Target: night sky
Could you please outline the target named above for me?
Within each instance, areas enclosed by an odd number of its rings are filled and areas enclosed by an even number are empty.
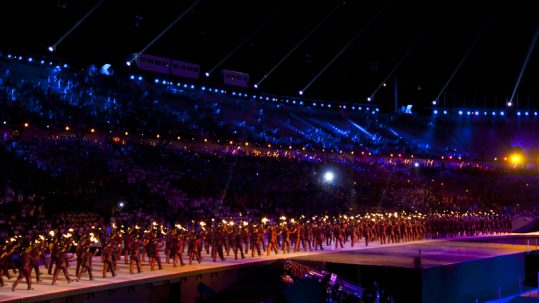
[[[357,33],[364,30],[350,46],[306,91],[305,97],[346,102],[365,102],[406,52],[411,52],[382,89],[375,95],[375,101],[382,107],[392,107],[394,77],[398,79],[400,102],[429,107],[475,40],[475,45],[439,100],[441,106],[449,107],[502,108],[512,92],[539,23],[533,1],[524,1],[520,4],[471,3],[455,1],[432,1],[428,3],[397,1],[323,1],[285,0],[229,1],[201,0],[199,4],[149,49],[145,52],[200,64],[203,72],[210,69],[255,31],[260,29],[220,67],[250,73],[252,84],[259,80],[335,7],[340,6],[335,13],[261,84],[260,91],[293,96],[316,76]],[[110,63],[118,69],[123,68],[126,56],[143,48],[194,1],[106,0],[97,10],[58,46],[55,55],[75,64]],[[19,0],[4,4],[0,12],[1,52],[38,56],[47,54],[46,49],[71,28],[99,0]],[[518,91],[518,108],[539,108],[539,55],[536,48],[528,64]],[[215,73],[208,81],[219,81]]]

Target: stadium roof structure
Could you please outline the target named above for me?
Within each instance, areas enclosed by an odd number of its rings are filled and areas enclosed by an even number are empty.
[[[391,107],[395,93],[394,84],[397,79],[400,103],[428,107],[436,100],[439,106],[460,107],[504,108],[510,99],[520,108],[536,108],[539,95],[539,55],[535,46],[539,25],[533,1],[505,3],[491,2],[438,1],[422,2],[396,1],[318,1],[296,0],[219,1],[205,0],[169,1],[161,0],[46,0],[40,1],[21,0],[4,2],[0,11],[0,32],[3,40],[0,52],[16,52],[34,56],[47,55],[47,48],[62,39],[56,46],[54,55],[81,65],[92,63],[100,64],[109,63],[118,69],[128,54],[147,48],[145,53],[197,63],[203,71],[227,69],[249,73],[252,84],[259,83],[259,90],[285,95],[296,95],[302,89],[305,97],[352,102],[366,102],[368,97],[381,106]]]

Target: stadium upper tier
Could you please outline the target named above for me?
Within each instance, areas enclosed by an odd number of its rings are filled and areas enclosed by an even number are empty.
[[[77,70],[15,60],[0,61],[3,106],[8,106],[1,114],[3,121],[15,128],[30,120],[43,126],[64,128],[67,124],[74,130],[85,132],[94,127],[107,128],[115,132],[167,139],[188,138],[226,144],[231,141],[251,144],[255,146],[276,146],[315,151],[341,152],[362,151],[380,155],[400,154],[425,158],[456,157],[490,161],[508,156],[516,148],[525,150],[526,158],[532,158],[538,142],[535,136],[538,120],[531,116],[472,115],[452,116],[441,115],[423,116],[411,114],[389,114],[380,112],[375,104],[361,105],[334,104],[330,109],[330,102],[301,99],[278,102],[276,97],[222,87],[213,87],[192,83],[178,84],[169,80],[161,80],[156,77],[146,80],[131,75],[131,81],[119,76],[106,76],[93,69]],[[21,107],[10,106],[18,101]]]

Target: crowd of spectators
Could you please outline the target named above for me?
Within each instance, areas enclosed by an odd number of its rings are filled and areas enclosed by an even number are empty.
[[[532,171],[520,171],[471,166],[457,169],[436,165],[414,166],[399,157],[375,157],[381,151],[408,152],[419,156],[424,152],[391,133],[375,115],[357,115],[352,118],[364,127],[362,132],[337,114],[300,109],[290,114],[280,107],[185,91],[179,94],[147,83],[127,82],[95,74],[93,69],[70,72],[33,66],[3,64],[0,73],[0,108],[1,152],[0,203],[4,209],[2,224],[12,225],[19,221],[46,225],[77,221],[95,223],[100,220],[109,221],[111,217],[132,216],[143,221],[152,217],[172,222],[178,218],[206,217],[210,214],[226,217],[249,214],[257,216],[272,213],[298,214],[322,210],[335,214],[346,210],[397,209],[429,211],[445,209],[458,210],[493,208],[511,212],[516,204],[527,209],[537,198],[537,174]],[[359,145],[365,154],[341,155],[336,151]],[[330,170],[338,176],[331,182],[324,180],[323,173]],[[283,146],[278,152],[271,151],[270,146]],[[245,143],[242,149],[229,141]]]

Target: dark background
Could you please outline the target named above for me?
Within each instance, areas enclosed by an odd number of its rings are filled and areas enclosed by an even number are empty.
[[[345,102],[365,102],[404,54],[413,47],[412,51],[394,75],[398,78],[400,103],[429,107],[476,38],[480,39],[439,100],[440,106],[450,107],[503,108],[512,92],[539,22],[533,1],[516,1],[504,4],[489,2],[432,1],[428,3],[399,1],[370,1],[348,0],[262,84],[260,91],[295,96],[378,12],[378,19],[306,90],[305,97]],[[236,1],[201,0],[199,4],[145,52],[200,64],[203,72],[209,70],[259,27],[264,25],[253,37],[220,67],[250,73],[252,85],[267,72],[341,1],[272,0]],[[112,63],[117,70],[122,69],[127,55],[140,50],[195,1],[137,0],[107,0],[59,45],[54,55],[63,58],[76,65]],[[0,11],[1,52],[36,56],[47,55],[47,47],[53,44],[96,4],[99,0],[19,0],[3,2]],[[539,92],[539,60],[535,49],[517,93],[519,108],[535,108]],[[393,102],[393,77],[376,93],[375,102],[385,109],[391,109]],[[210,80],[218,81],[215,71]]]

